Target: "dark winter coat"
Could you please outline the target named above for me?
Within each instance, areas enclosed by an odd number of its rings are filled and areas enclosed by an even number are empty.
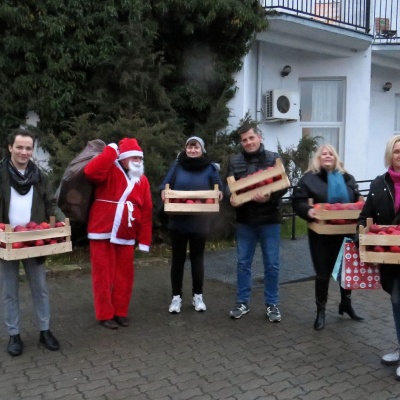
[[[298,186],[295,190],[293,196],[293,208],[297,215],[309,222],[313,220],[308,216],[308,212],[312,207],[307,200],[312,199],[314,204],[321,203],[328,203],[328,183],[327,172],[325,169],[321,169],[319,173],[309,172],[305,173],[299,182]],[[344,173],[343,177],[348,191],[350,202],[357,202],[361,195],[354,177],[348,173]]]
[[[190,170],[186,169],[176,161],[170,168],[160,187],[160,191],[164,189],[166,184],[173,182],[170,189],[181,191],[213,190],[216,183],[222,192],[222,184],[217,166],[210,161],[205,167]],[[168,229],[175,230],[185,233],[198,233],[207,235],[209,233],[213,216],[207,215],[170,215],[168,221]]]
[[[47,175],[42,171],[40,171],[40,179],[38,183],[33,186],[33,193],[31,213],[31,220],[37,223],[49,221],[50,216],[55,216],[56,221],[64,221],[65,216],[57,205],[56,198],[52,189],[50,181]],[[4,223],[9,223],[9,213],[11,194],[10,176],[7,167],[7,159],[5,159],[0,162],[0,221]]]
[[[368,195],[364,206],[360,214],[357,224],[358,225],[366,226],[366,222],[367,218],[372,218],[374,223],[381,225],[399,224],[400,213],[398,213],[396,217],[394,198],[395,200],[395,195],[394,184],[388,172],[379,176],[378,176],[371,182],[369,194]],[[385,264],[380,266],[381,280],[382,287],[386,292],[391,293],[393,288],[393,283],[395,279],[400,279],[400,267],[396,265]]]
[[[247,202],[240,206],[235,208],[236,212],[236,221],[241,224],[258,225],[280,223],[280,212],[281,198],[288,191],[286,189],[271,193],[271,199],[265,203],[258,203],[254,201]],[[274,166],[279,154],[264,149],[264,147],[261,143],[260,149],[255,153],[247,153],[243,150],[239,153],[231,157],[228,170],[227,177],[232,176],[237,180],[259,171]],[[231,194],[227,187],[227,194],[229,199]]]

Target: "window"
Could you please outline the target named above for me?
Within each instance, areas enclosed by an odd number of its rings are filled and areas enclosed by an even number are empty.
[[[400,94],[396,94],[395,97],[395,134],[400,134]]]
[[[318,144],[328,143],[334,146],[337,150],[340,156],[343,157],[344,115],[345,79],[308,80],[300,80],[300,102],[301,116],[302,136],[308,136],[317,137]]]

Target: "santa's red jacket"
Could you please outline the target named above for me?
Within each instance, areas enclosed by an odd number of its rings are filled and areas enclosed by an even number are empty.
[[[84,172],[88,179],[96,185],[94,202],[90,209],[88,227],[88,238],[96,240],[109,239],[112,243],[124,245],[133,245],[138,241],[140,250],[149,251],[152,233],[152,202],[149,182],[146,176],[142,175],[139,181],[130,180],[117,160],[117,151],[112,146],[105,146],[103,152],[90,161],[84,168]]]

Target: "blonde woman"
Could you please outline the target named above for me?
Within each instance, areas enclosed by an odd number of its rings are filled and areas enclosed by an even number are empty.
[[[366,226],[366,218],[372,218],[374,222],[380,225],[400,224],[400,135],[395,135],[388,140],[385,151],[384,162],[387,172],[382,175],[376,177],[371,183],[369,193],[362,211],[358,220],[358,225]],[[387,354],[382,357],[382,363],[386,365],[396,365],[396,379],[400,380],[399,354],[400,332],[400,269],[398,265],[385,264],[380,266],[381,281],[383,290],[390,294],[397,338],[397,349],[392,353]]]
[[[337,152],[331,144],[323,144],[317,150],[310,164],[309,168],[301,179],[293,195],[293,207],[297,215],[309,222],[315,221],[315,210],[309,203],[310,198],[315,203],[346,203],[357,202],[360,196],[356,182],[353,176],[346,172],[343,168]],[[316,275],[315,280],[315,294],[317,309],[317,315],[314,325],[314,330],[322,330],[325,325],[325,312],[328,296],[328,291],[331,274],[344,237],[350,235],[342,235],[338,234],[328,235],[319,234],[309,229],[308,234],[310,252]],[[359,321],[363,319],[355,313],[351,303],[351,290],[346,290],[340,287],[341,299],[339,306],[339,314],[347,313],[352,319]]]

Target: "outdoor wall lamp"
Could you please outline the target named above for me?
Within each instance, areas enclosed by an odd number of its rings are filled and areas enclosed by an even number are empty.
[[[288,76],[290,73],[292,69],[291,66],[287,65],[285,65],[281,71],[281,76],[284,77]]]
[[[392,88],[392,83],[390,82],[386,82],[383,87],[383,91],[387,92],[388,91]]]

